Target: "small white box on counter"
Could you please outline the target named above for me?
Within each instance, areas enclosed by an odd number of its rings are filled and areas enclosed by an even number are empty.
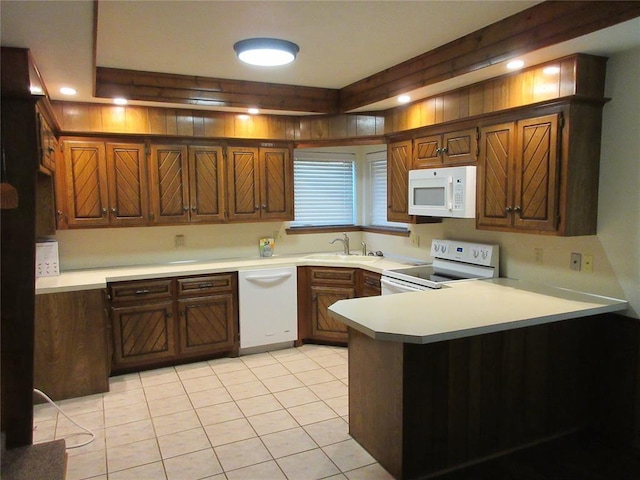
[[[36,243],[36,269],[35,274],[36,278],[43,277],[56,276],[60,274],[59,267],[59,261],[58,242],[53,240],[48,240],[46,241],[40,241]]]

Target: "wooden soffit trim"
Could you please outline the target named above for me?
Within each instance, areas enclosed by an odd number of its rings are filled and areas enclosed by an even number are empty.
[[[576,38],[640,16],[640,1],[546,1],[456,40],[340,89],[340,111],[345,112],[402,94],[415,89],[430,85],[492,65],[526,53]]]
[[[640,1],[546,1],[456,40],[354,83],[339,90],[323,88],[182,75],[96,67],[95,96],[109,98],[121,96],[133,100],[221,107],[257,107],[264,110],[273,110],[325,114],[345,113],[387,99],[403,93],[472,72],[519,55],[576,38],[640,16]]]
[[[238,107],[242,108],[255,107],[268,110],[282,110],[330,114],[337,113],[339,90],[332,89],[291,85],[204,77],[97,67],[95,96],[108,98],[121,97],[135,100],[159,102],[178,103],[217,107]]]

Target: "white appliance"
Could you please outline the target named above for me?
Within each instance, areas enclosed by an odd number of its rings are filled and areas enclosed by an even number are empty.
[[[288,346],[297,339],[297,283],[296,266],[239,271],[238,276],[239,302],[240,350],[277,344],[288,342]]]
[[[432,264],[383,271],[381,277],[382,295],[429,290],[441,288],[453,282],[464,281],[487,278],[494,278],[499,276],[499,246],[449,240],[433,239],[431,247],[431,255],[434,259]]]
[[[460,166],[458,167],[448,167],[413,170],[409,171],[408,213],[412,215],[461,218],[475,218],[476,204],[476,166]]]

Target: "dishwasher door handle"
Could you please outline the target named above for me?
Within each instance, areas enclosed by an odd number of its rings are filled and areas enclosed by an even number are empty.
[[[268,275],[249,275],[244,278],[247,280],[257,282],[265,281],[266,282],[273,282],[282,279],[288,278],[292,276],[292,273],[288,272],[283,273]]]

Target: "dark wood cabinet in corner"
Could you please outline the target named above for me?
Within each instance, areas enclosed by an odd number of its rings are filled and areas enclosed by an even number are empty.
[[[388,144],[387,152],[387,220],[396,222],[413,223],[414,217],[408,214],[408,173],[412,164],[412,139],[403,141],[393,142]]]
[[[462,130],[447,132],[442,134],[438,133],[414,139],[413,142],[413,159],[412,168],[416,169],[476,163],[478,152],[478,129],[474,127]]]
[[[222,273],[200,276],[109,283],[109,294],[113,344],[113,370],[117,372],[132,371],[180,363],[198,358],[210,358],[224,354],[237,355],[239,346],[238,335],[237,273]]]
[[[298,344],[306,342],[314,342],[344,345],[348,343],[348,330],[346,325],[330,317],[328,313],[328,307],[339,300],[380,294],[380,274],[355,268],[337,267],[298,267]]]

